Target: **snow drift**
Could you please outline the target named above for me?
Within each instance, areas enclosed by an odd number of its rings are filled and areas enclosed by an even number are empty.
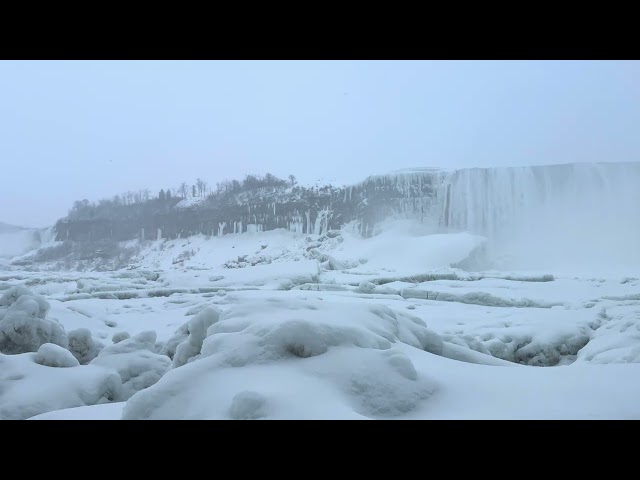
[[[248,418],[390,418],[406,414],[428,399],[437,387],[433,382],[417,373],[411,362],[395,345],[404,344],[423,350],[442,351],[442,343],[436,334],[428,330],[422,321],[410,315],[384,307],[348,303],[333,305],[317,300],[286,300],[274,297],[235,306],[208,327],[199,358],[169,372],[156,384],[134,395],[127,403],[123,411],[123,419]],[[313,398],[323,398],[322,402],[314,402]]]

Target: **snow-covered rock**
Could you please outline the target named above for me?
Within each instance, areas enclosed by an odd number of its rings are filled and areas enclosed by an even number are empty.
[[[63,367],[63,368],[79,366],[80,364],[76,358],[67,350],[58,345],[47,343],[40,346],[33,360],[40,365],[52,367]]]
[[[116,332],[112,337],[112,342],[115,344],[127,339],[130,338],[130,334],[127,332]]]
[[[100,352],[96,358],[91,361],[89,365],[102,366],[116,371],[120,376],[122,383],[122,389],[118,400],[126,400],[136,393],[156,383],[171,367],[171,362],[168,357],[155,352],[156,332],[152,331],[145,331],[130,338],[104,348]]]
[[[173,368],[181,366],[185,364],[192,358],[200,354],[203,342],[207,335],[207,329],[219,320],[220,314],[220,310],[212,307],[207,307],[188,321],[188,336],[180,343],[176,346],[175,355],[173,358]]]
[[[72,368],[53,368],[36,363],[37,353],[25,353],[24,354],[8,355],[0,354],[0,419],[26,419],[39,414],[67,408],[100,404],[116,400],[120,396],[121,384],[120,376],[111,370],[96,366],[83,366]]]
[[[93,339],[90,329],[84,328],[80,328],[69,332],[68,337],[68,345],[69,350],[78,361],[82,364],[87,364],[95,358],[104,347],[102,343]]]
[[[52,343],[66,348],[68,343],[64,328],[55,320],[46,318],[49,307],[49,303],[40,296],[21,286],[9,288],[0,299],[0,307],[3,311],[0,321],[0,352],[7,354],[16,354],[37,351],[40,346],[46,343]]]

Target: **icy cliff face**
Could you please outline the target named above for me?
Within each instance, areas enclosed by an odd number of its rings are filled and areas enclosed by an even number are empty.
[[[360,222],[360,231],[363,236],[369,236],[376,233],[376,226],[386,219],[416,219],[427,225],[435,232],[439,230],[442,205],[443,186],[452,173],[441,169],[425,168],[400,170],[387,175],[378,175],[369,177],[361,183],[344,189],[343,204],[345,204],[344,215],[348,221],[355,221]]]

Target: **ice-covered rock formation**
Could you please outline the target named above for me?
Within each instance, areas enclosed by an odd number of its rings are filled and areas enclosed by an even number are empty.
[[[122,388],[118,400],[126,400],[135,393],[156,383],[171,367],[171,362],[168,356],[156,353],[156,331],[146,331],[106,347],[90,362],[89,366],[99,366],[114,370],[121,376]]]
[[[0,419],[26,419],[42,413],[68,408],[107,403],[118,399],[122,387],[120,378],[116,372],[97,366],[72,366],[73,358],[69,352],[55,345],[44,344],[38,352],[12,355],[0,354]]]
[[[41,296],[33,293],[24,286],[14,286],[5,291],[0,298],[0,352],[7,354],[15,354],[38,351],[41,345],[48,343],[52,343],[66,348],[68,344],[67,336],[63,327],[55,320],[46,317],[49,310],[49,303]]]

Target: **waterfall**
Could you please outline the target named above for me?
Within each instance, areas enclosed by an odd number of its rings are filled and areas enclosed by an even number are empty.
[[[441,224],[444,231],[465,231],[486,236],[492,243],[495,251],[529,259],[531,264],[548,260],[550,264],[564,263],[570,260],[576,265],[598,259],[605,265],[613,261],[640,265],[640,215],[636,212],[640,202],[640,163],[578,163],[546,166],[461,169],[452,173],[445,181],[440,198]]]

